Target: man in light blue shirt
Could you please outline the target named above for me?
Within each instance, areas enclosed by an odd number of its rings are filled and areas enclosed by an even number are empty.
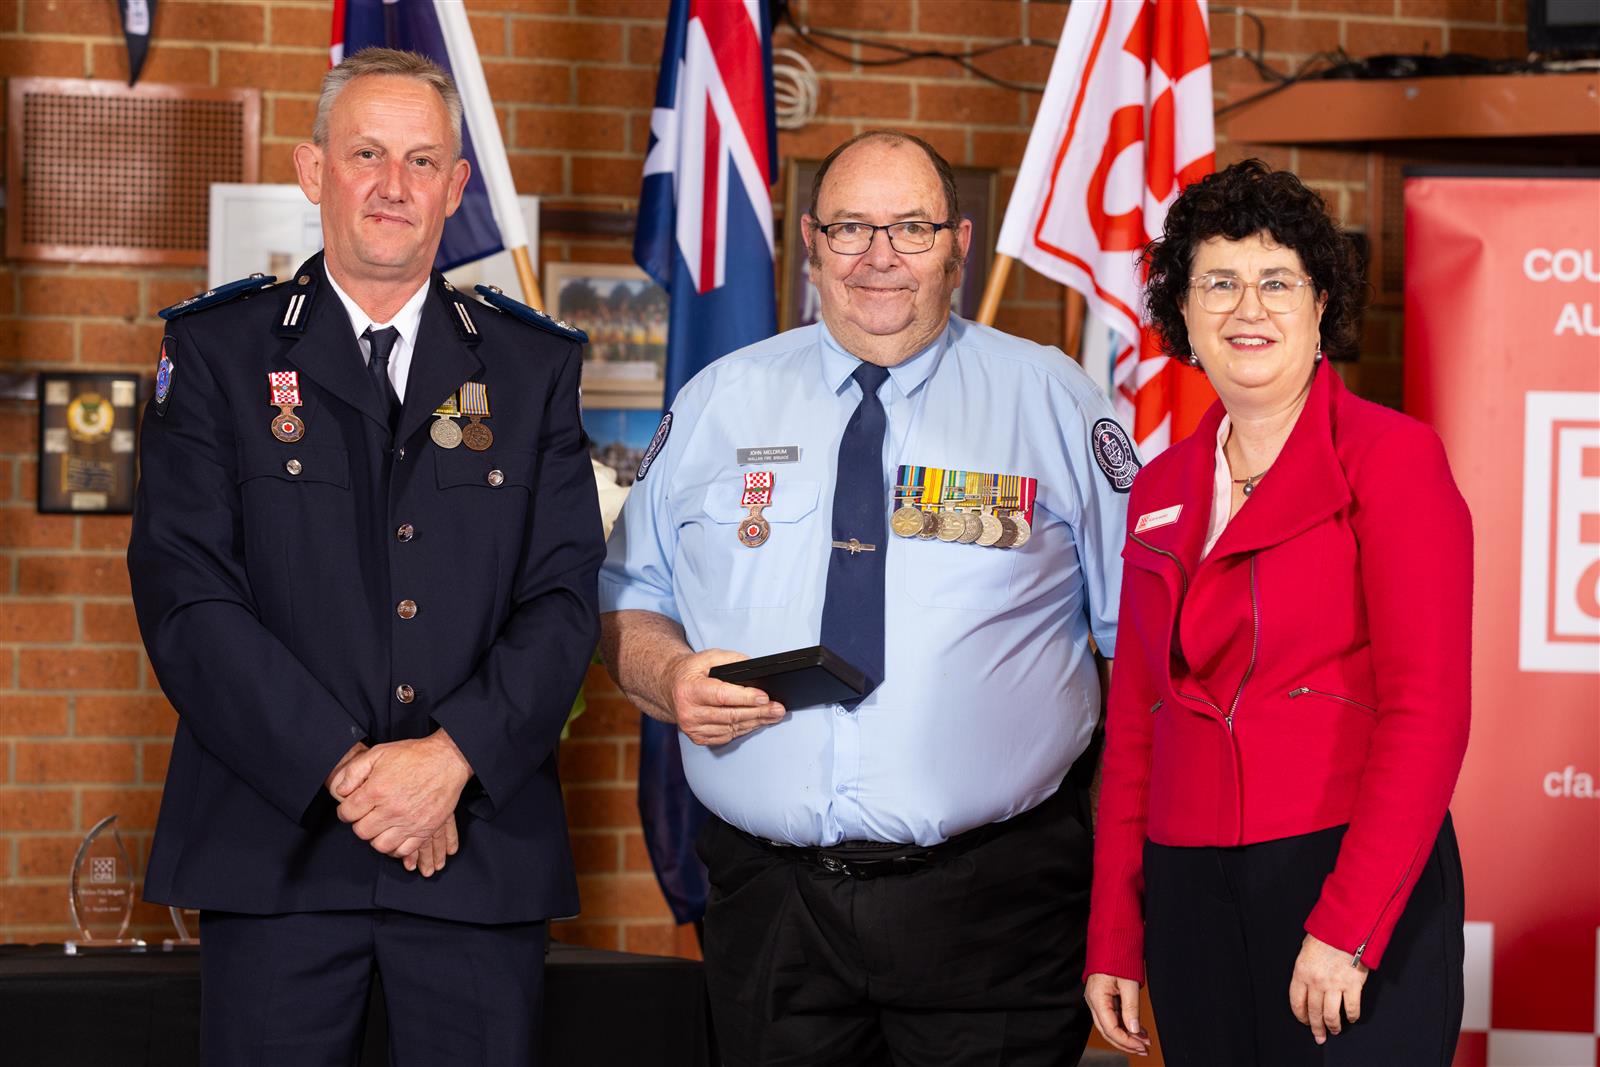
[[[1009,1062],[1076,1063],[1088,1030],[1080,983],[1091,843],[1079,777],[1066,774],[1088,747],[1100,708],[1100,683],[1089,637],[1108,661],[1114,649],[1126,496],[1138,463],[1102,392],[1063,354],[949,315],[970,239],[947,164],[921,140],[878,130],[845,143],[822,165],[804,226],[823,319],[717,360],[681,390],[652,445],[612,538],[600,583],[604,657],[622,689],[650,715],[678,725],[687,781],[714,816],[699,844],[712,882],[704,944],[717,1030],[728,1062],[852,1062],[893,1049],[897,1062],[953,1063],[1005,1049]],[[712,666],[828,642],[830,633],[867,635],[833,651],[868,674],[870,691],[860,702],[784,709],[761,691],[709,678]],[[842,493],[871,490],[870,538],[841,527]]]

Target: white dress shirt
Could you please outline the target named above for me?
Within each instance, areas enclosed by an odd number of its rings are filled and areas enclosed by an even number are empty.
[[[361,349],[364,363],[371,363],[370,343],[362,336],[369,327],[375,330],[392,326],[398,330],[399,338],[391,352],[388,363],[388,374],[398,397],[403,403],[423,306],[431,278],[422,285],[388,323],[375,323],[352,297],[341,288],[324,266],[330,285],[344,306]]]

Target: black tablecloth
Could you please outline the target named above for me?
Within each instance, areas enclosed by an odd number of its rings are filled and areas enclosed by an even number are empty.
[[[5,1046],[0,1058],[9,1067],[184,1067],[197,1063],[200,993],[198,952],[192,949],[134,955],[65,957],[60,945],[0,945],[0,1030]],[[694,961],[608,952],[554,943],[547,957],[543,1052],[544,1067],[590,1067],[596,1065],[699,1067],[711,1063],[702,965]],[[362,1067],[387,1066],[387,1022],[380,989],[374,989]]]

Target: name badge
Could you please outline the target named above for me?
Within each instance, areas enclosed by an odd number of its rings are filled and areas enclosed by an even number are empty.
[[[766,447],[736,448],[737,465],[760,465],[799,462],[799,446],[764,446]]]
[[[1182,505],[1176,505],[1156,511],[1146,513],[1138,518],[1134,532],[1138,533],[1168,525],[1176,522],[1182,509]]]

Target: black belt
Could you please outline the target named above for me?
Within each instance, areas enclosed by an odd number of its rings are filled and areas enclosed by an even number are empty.
[[[1064,785],[1052,797],[1026,812],[1008,819],[974,828],[932,846],[921,846],[859,840],[849,840],[827,847],[787,845],[751,835],[730,825],[730,829],[748,841],[773,854],[789,860],[809,863],[831,873],[862,879],[869,879],[887,875],[907,874],[952,859],[1033,821],[1069,789]]]

